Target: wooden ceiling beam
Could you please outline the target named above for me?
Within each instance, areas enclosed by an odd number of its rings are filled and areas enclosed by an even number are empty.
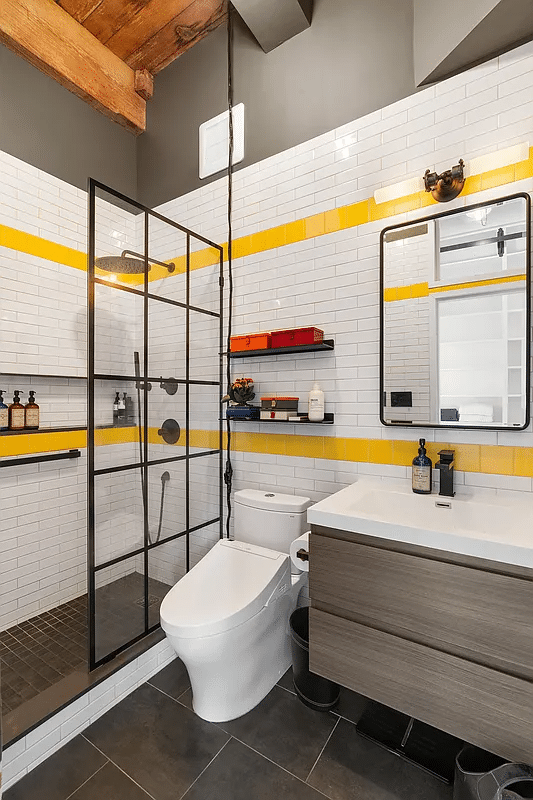
[[[128,57],[137,50],[140,42],[145,42],[174,20],[193,0],[150,0],[147,4],[112,36],[106,42],[107,47],[120,58],[126,61]]]
[[[142,44],[138,49],[124,60],[134,69],[147,68],[152,74],[156,74],[213,30],[223,23],[227,16],[226,3],[219,0],[193,0],[187,8],[153,36]]]
[[[0,0],[0,41],[45,73],[112,119],[136,134],[144,132],[146,124],[146,102],[135,90],[135,71],[111,52],[65,10],[51,0]]]
[[[107,43],[107,41],[125,25],[131,21],[140,10],[150,2],[150,0],[100,0],[94,11],[87,16],[84,21],[84,26],[103,43]]]
[[[57,4],[70,14],[78,22],[82,23],[101,5],[104,0],[56,0]]]

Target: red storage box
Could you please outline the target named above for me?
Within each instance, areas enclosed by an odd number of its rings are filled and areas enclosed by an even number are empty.
[[[270,333],[257,333],[253,334],[240,336],[232,336],[230,340],[230,352],[236,352],[250,350],[270,349],[271,345],[271,337]]]
[[[272,348],[278,348],[294,346],[321,343],[323,340],[323,331],[314,327],[308,327],[295,329],[276,331],[272,332]]]

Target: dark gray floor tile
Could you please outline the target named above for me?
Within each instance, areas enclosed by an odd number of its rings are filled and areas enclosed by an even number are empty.
[[[369,701],[368,698],[341,686],[338,705],[334,708],[334,713],[338,714],[354,723],[358,722]]]
[[[334,800],[427,800],[452,800],[452,788],[442,783],[415,766],[408,763],[377,745],[357,735],[355,725],[341,718],[319,760],[308,779],[308,783]]]
[[[149,683],[177,700],[190,686],[189,677],[186,668],[181,659],[177,658],[150,679]]]
[[[292,800],[325,800],[318,792],[236,740],[232,739],[224,748],[184,796],[183,800],[252,800],[277,800],[277,798],[286,798]]]
[[[149,795],[145,792],[126,775],[114,765],[108,762],[105,766],[72,795],[68,800],[150,800]]]
[[[293,681],[293,672],[291,666],[286,672],[280,679],[277,685],[281,686],[287,690],[291,691],[292,693],[296,693],[295,692]]]
[[[179,696],[178,701],[186,707],[193,711],[192,696],[192,690],[193,689],[189,688]]]
[[[88,728],[83,734],[115,763],[157,800],[175,800],[183,794],[229,738],[219,727],[201,720],[183,706],[148,684],[144,684]]]
[[[331,714],[312,710],[304,705],[298,698],[280,687],[276,685],[263,701],[246,715],[230,722],[220,724],[220,726],[237,738],[297,776],[305,780],[338,719]]]
[[[77,736],[58,751],[43,762],[5,793],[5,800],[34,800],[39,797],[47,800],[65,800],[89,778],[106,763],[106,758],[87,741],[81,736]]]

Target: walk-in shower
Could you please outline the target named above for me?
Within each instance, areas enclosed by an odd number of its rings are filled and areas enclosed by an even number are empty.
[[[39,496],[39,508],[26,504],[23,511],[34,516],[18,540],[14,561],[19,584],[16,602],[3,604],[0,649],[4,745],[13,741],[164,635],[159,628],[159,605],[166,591],[209,550],[222,533],[222,442],[219,399],[222,393],[222,247],[96,182],[90,180],[88,283],[83,271],[60,264],[46,274],[47,303],[51,290],[69,301],[57,326],[60,345],[53,361],[65,367],[64,374],[41,374],[26,386],[20,375],[16,377],[18,389],[36,388],[47,422],[55,411],[57,419],[72,423],[56,428],[61,441],[81,452],[81,458],[34,465],[23,462],[2,472],[4,497],[21,495],[22,490]],[[30,293],[33,271],[12,278],[19,291]],[[117,393],[121,412],[114,413]],[[41,461],[57,457],[47,453]]]

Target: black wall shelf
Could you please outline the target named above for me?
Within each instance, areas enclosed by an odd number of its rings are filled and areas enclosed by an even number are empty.
[[[38,429],[28,429],[14,430],[0,431],[0,437],[5,436],[27,435],[52,433],[61,432],[82,431],[87,430],[87,426],[62,426],[58,427],[41,427]]]
[[[309,420],[306,415],[299,414],[300,419],[297,422],[288,420],[272,419],[263,420],[259,419],[240,419],[231,417],[229,421],[248,424],[267,424],[276,423],[284,425],[295,425],[299,426],[308,425],[329,425],[334,424],[334,414],[326,412],[324,416],[324,420],[320,422],[314,422]]]
[[[78,449],[73,449],[66,452],[62,453],[14,458],[0,461],[0,468],[25,465],[51,461],[67,460],[79,458],[82,452]]]
[[[87,376],[66,375],[50,374],[40,374],[33,371],[30,371],[22,373],[13,373],[1,371],[0,373],[0,377],[28,378],[47,379],[63,379],[87,381]]]
[[[275,348],[256,350],[252,350],[232,352],[229,355],[230,359],[243,358],[265,357],[275,355],[282,355],[299,353],[318,352],[329,352],[334,350],[334,339],[329,339],[319,343],[304,345],[298,345],[280,348]]]

